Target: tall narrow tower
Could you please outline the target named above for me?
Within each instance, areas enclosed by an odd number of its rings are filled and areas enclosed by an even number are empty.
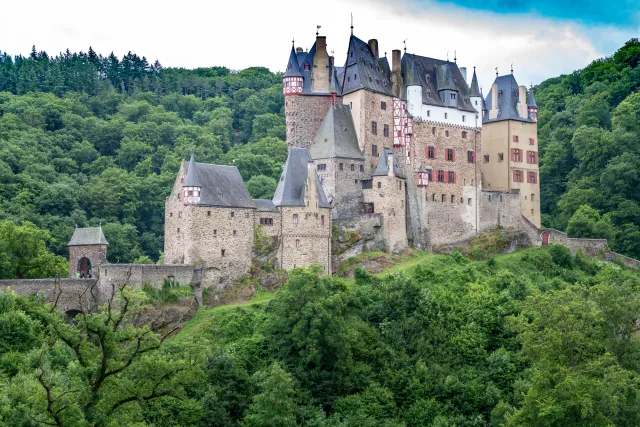
[[[303,85],[303,76],[300,71],[298,62],[297,57],[293,44],[292,47],[289,60],[287,65],[287,69],[283,77],[283,91],[285,96],[289,95],[300,94],[302,93]]]
[[[193,205],[198,205],[200,201],[201,187],[200,182],[198,178],[197,169],[196,163],[194,159],[194,155],[192,153],[190,160],[187,173],[186,179],[183,187],[184,195],[184,206]]]
[[[537,122],[538,107],[537,106],[534,95],[533,89],[532,85],[529,91],[529,96],[527,104],[528,110],[528,115],[531,120],[535,122]]]

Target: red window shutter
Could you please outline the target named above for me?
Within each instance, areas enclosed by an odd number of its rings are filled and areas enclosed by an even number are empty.
[[[539,182],[537,180],[537,174],[538,176],[537,172],[534,172],[534,183],[535,183]]]
[[[531,178],[529,173],[527,173],[527,183],[531,183],[531,179],[529,178]]]
[[[448,183],[448,172],[446,171],[444,171],[444,183]]]
[[[513,142],[516,142],[517,140],[516,136],[514,134],[513,138]]]
[[[434,145],[434,159],[437,158],[437,149]]]
[[[538,152],[535,152],[535,164],[538,164]]]
[[[531,163],[530,160],[530,152],[528,149],[526,152],[526,161],[527,163]]]
[[[456,177],[456,173],[454,170],[453,175],[453,179],[454,177],[453,183],[455,184],[457,182]]]
[[[429,157],[428,156],[428,151],[429,147],[427,147],[429,146],[425,147],[425,156],[428,160]]]
[[[513,148],[509,149],[511,150],[511,161],[515,161],[515,149]]]
[[[513,170],[513,181],[516,182],[517,182],[516,171],[517,170]]]
[[[476,163],[477,162],[476,157],[476,153],[474,150],[473,155],[473,159],[472,157],[473,163]]]
[[[456,159],[456,151],[454,148],[453,152],[453,156],[452,160],[455,161]]]

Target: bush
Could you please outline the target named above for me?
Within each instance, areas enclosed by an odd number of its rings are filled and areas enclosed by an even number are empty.
[[[570,250],[566,246],[559,244],[553,244],[549,246],[549,253],[550,253],[554,263],[562,267],[568,268],[572,268],[573,264],[572,256]]]

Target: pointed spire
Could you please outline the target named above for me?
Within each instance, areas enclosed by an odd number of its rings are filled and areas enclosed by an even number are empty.
[[[297,56],[294,45],[293,43],[289,58],[286,73],[285,71],[284,77],[302,77],[298,63]]]
[[[482,95],[479,88],[476,72],[476,68],[474,65],[474,70],[472,78],[472,80],[470,88],[470,97],[481,97]]]
[[[535,108],[537,109],[538,107],[535,100],[532,84],[529,91],[529,98],[527,104],[528,107],[531,108]]]
[[[201,187],[201,185],[198,178],[197,169],[196,163],[194,158],[194,154],[192,152],[189,164],[186,179],[183,187]]]
[[[353,24],[353,13],[351,13],[351,27],[350,25],[351,32],[351,36],[353,36],[353,31],[354,27]]]

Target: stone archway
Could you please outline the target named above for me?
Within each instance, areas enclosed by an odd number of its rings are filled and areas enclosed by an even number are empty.
[[[77,271],[80,275],[81,278],[86,278],[93,277],[92,264],[90,260],[85,255],[78,260],[77,269]]]
[[[71,323],[75,321],[75,317],[78,315],[83,313],[82,311],[74,309],[70,309],[72,310],[67,310],[64,314],[64,318],[66,323]]]
[[[542,245],[545,246],[549,244],[549,233],[545,231],[543,232],[542,233]]]

